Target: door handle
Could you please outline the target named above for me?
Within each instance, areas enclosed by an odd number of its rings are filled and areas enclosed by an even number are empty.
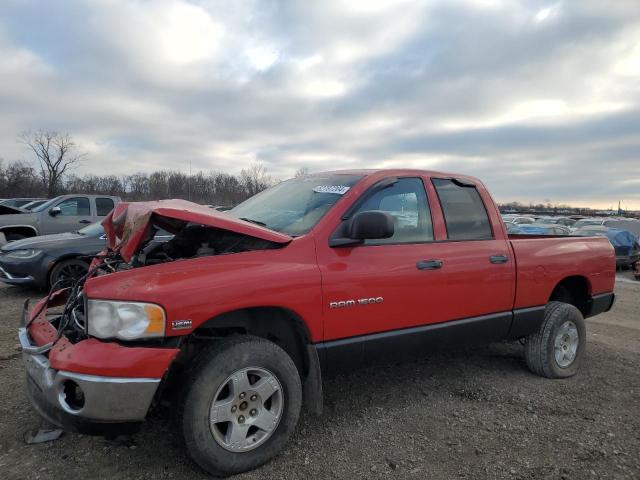
[[[443,267],[443,260],[433,259],[431,260],[426,260],[418,261],[416,264],[417,269],[422,270],[432,270],[439,269]]]
[[[90,224],[91,222],[91,221],[84,219],[82,220],[81,220],[77,223],[84,224]]]
[[[490,263],[495,264],[503,264],[508,262],[508,257],[505,255],[499,254],[501,255],[494,255],[490,256]]]

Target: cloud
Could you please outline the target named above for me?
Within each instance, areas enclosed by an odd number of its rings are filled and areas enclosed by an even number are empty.
[[[459,171],[482,177],[499,200],[572,202],[608,206],[620,200],[629,207],[640,208],[640,38],[640,12],[635,1],[600,2],[464,0],[420,1],[265,1],[101,0],[89,3],[76,0],[46,2],[7,0],[0,15],[0,157],[11,160],[29,157],[15,137],[24,129],[51,128],[71,133],[89,154],[79,173],[123,173],[161,168],[226,170],[235,173],[255,160],[264,162],[274,176],[285,178],[303,165],[315,170],[355,167],[414,167]]]

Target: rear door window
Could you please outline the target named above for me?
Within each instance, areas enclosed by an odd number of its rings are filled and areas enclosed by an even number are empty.
[[[113,199],[100,197],[95,199],[97,212],[97,216],[105,216],[114,208],[114,204]]]
[[[475,186],[464,184],[452,179],[441,179],[433,178],[432,182],[436,190],[442,209],[447,229],[448,239],[453,240],[485,240],[493,238],[491,226],[485,206]]]

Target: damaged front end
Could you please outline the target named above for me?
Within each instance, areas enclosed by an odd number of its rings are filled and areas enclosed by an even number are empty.
[[[159,348],[131,347],[114,342],[102,342],[94,338],[87,338],[82,305],[86,303],[81,294],[73,298],[75,288],[58,291],[39,301],[30,312],[26,303],[18,336],[21,344],[26,376],[26,393],[31,403],[41,416],[50,423],[66,430],[88,434],[113,435],[134,432],[145,418],[162,379],[169,366],[178,353],[178,348]]]
[[[154,202],[120,203],[102,223],[107,237],[107,248],[93,263],[109,261],[111,270],[119,268],[133,268],[178,260],[283,247],[291,241],[292,237],[206,207],[182,200],[166,200]],[[121,263],[126,263],[128,267],[124,267]]]
[[[178,338],[165,336],[164,324],[141,343],[141,331],[135,330],[110,335],[98,328],[98,309],[124,304],[123,314],[130,322],[133,306],[165,322],[163,309],[150,303],[89,299],[85,293],[93,277],[109,275],[119,272],[173,261],[282,247],[292,241],[291,237],[189,202],[172,200],[156,202],[119,204],[103,222],[107,238],[107,248],[94,258],[86,275],[66,289],[54,284],[49,295],[37,303],[31,311],[26,304],[19,335],[26,372],[27,395],[39,414],[50,422],[66,429],[89,433],[107,434],[135,429],[144,419],[162,380],[180,351]],[[105,323],[119,323],[105,310],[101,313]]]

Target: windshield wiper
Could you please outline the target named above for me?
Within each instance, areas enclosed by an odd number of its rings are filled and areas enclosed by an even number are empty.
[[[267,224],[263,222],[253,219],[245,217],[241,217],[238,219],[245,221],[265,227],[267,226]]]

